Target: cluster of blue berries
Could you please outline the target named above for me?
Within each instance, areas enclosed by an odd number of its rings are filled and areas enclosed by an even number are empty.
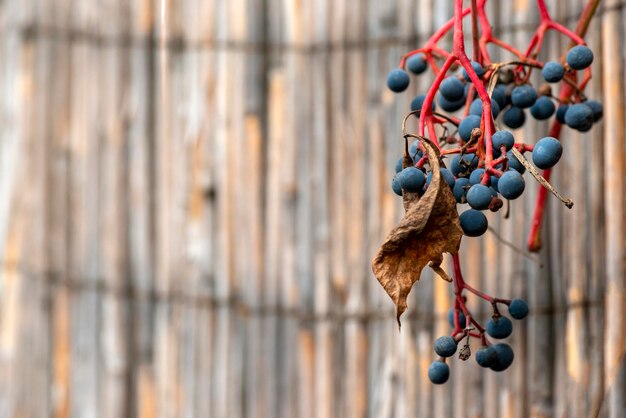
[[[446,363],[446,359],[452,357],[457,351],[459,343],[466,337],[460,333],[453,336],[441,336],[434,342],[434,350],[438,357],[430,366],[428,370],[428,376],[432,383],[443,384],[448,380],[450,373],[449,367]],[[480,366],[498,372],[506,370],[512,363],[514,359],[513,349],[507,344],[502,342],[496,343],[491,343],[488,338],[483,335],[480,348],[475,355],[476,361]],[[496,309],[492,318],[488,321],[485,331],[488,336],[497,340],[504,339],[510,336],[513,328],[512,321],[507,317],[500,314]],[[502,303],[508,304],[509,315],[514,319],[519,320],[523,319],[528,315],[529,309],[527,303],[521,299],[516,299]],[[464,313],[460,310],[451,309],[448,313],[448,320],[451,327],[455,328],[454,320],[456,314],[460,328],[465,329],[468,325]],[[465,360],[471,355],[468,343],[460,351],[459,356]]]

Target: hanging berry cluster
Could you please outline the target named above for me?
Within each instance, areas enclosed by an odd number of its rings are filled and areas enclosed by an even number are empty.
[[[418,76],[430,69],[435,73],[435,80],[426,93],[416,96],[411,103],[411,111],[403,121],[404,155],[398,162],[391,184],[393,191],[404,199],[406,217],[419,200],[425,198],[434,178],[448,187],[457,205],[452,221],[457,223],[464,236],[477,237],[487,232],[488,224],[484,211],[500,211],[505,201],[518,199],[526,189],[524,175],[527,170],[543,187],[539,195],[529,242],[532,251],[540,247],[539,236],[544,203],[549,190],[570,209],[574,203],[559,194],[548,182],[550,171],[561,159],[562,145],[558,138],[562,124],[584,133],[603,117],[602,103],[585,97],[584,90],[591,78],[592,51],[582,37],[599,0],[590,0],[583,11],[576,31],[571,31],[552,19],[543,0],[536,0],[541,22],[524,53],[495,37],[485,11],[486,0],[471,0],[471,6],[463,9],[463,0],[455,0],[454,18],[441,27],[422,47],[403,55],[398,68],[391,71],[387,79],[387,87],[398,94],[406,90],[410,82],[409,72]],[[492,342],[509,336],[513,330],[512,321],[500,311],[505,305],[511,319],[520,320],[528,315],[528,304],[520,299],[503,299],[488,295],[467,284],[462,276],[458,253],[445,248],[458,248],[458,242],[442,246],[420,265],[419,271],[428,263],[445,278],[445,274],[439,267],[442,252],[453,252],[454,308],[448,313],[452,332],[435,340],[434,350],[438,357],[429,368],[428,375],[433,383],[441,384],[448,380],[450,370],[445,360],[458,352],[462,361],[470,357],[469,338],[478,338],[482,346],[475,355],[478,365],[502,372],[512,364],[515,355],[509,344]],[[406,283],[395,283],[388,274],[402,270],[402,261],[397,261],[397,249],[418,226],[416,237],[431,225],[430,238],[448,234],[441,232],[442,222],[432,222],[433,213],[407,220],[392,233],[373,262],[374,272],[398,307],[398,318],[406,308],[406,296],[415,278]],[[569,38],[573,44],[561,61],[540,62],[537,58],[548,30],[553,30]],[[537,120],[555,119],[550,133],[533,144],[516,142],[512,130],[523,126],[528,115]],[[465,305],[468,292],[492,304],[493,315],[485,325],[480,324]],[[471,16],[473,31],[473,60],[466,55],[462,19]],[[512,54],[513,61],[493,62],[487,50],[487,44],[492,44]],[[445,50],[437,43],[453,29],[453,47],[451,52]],[[407,133],[406,125],[411,116],[419,119],[417,134]],[[432,194],[430,206],[423,204],[421,210],[427,207],[433,210],[446,199]],[[529,79],[533,70],[541,72],[544,83],[534,86]],[[560,95],[556,98],[552,92],[560,86]],[[411,253],[403,250],[402,257]],[[463,340],[463,348],[456,350]]]

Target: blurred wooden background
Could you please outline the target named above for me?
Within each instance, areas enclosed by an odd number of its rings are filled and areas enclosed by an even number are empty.
[[[384,88],[385,76],[403,53],[424,42],[429,34],[451,16],[452,1],[379,0],[4,0],[0,6],[0,417],[217,417],[301,418],[350,417],[621,417],[625,416],[625,239],[624,42],[626,19],[623,0],[604,0],[587,36],[596,56],[589,96],[605,102],[605,121],[584,135],[564,130],[565,155],[555,172],[555,185],[576,203],[571,212],[551,198],[542,254],[528,257],[503,242],[524,247],[537,188],[528,175],[526,196],[512,204],[510,220],[493,213],[489,221],[498,233],[463,241],[464,271],[470,282],[502,297],[527,297],[532,309],[529,319],[514,324],[515,363],[500,375],[480,369],[474,361],[453,360],[450,383],[436,388],[427,381],[426,371],[433,358],[432,341],[449,331],[446,315],[451,299],[451,287],[426,272],[414,289],[399,334],[392,304],[371,273],[369,262],[386,234],[401,215],[401,205],[388,186],[401,150],[400,123],[414,95],[430,86],[430,75],[413,82],[409,94],[394,96]],[[490,1],[495,32],[514,45],[526,45],[538,19],[531,0]],[[583,0],[548,2],[557,19],[573,28]],[[516,134],[532,142],[547,132],[547,123],[531,122]],[[543,58],[560,56],[568,42],[550,34]],[[476,310],[487,316],[486,307],[473,301]]]

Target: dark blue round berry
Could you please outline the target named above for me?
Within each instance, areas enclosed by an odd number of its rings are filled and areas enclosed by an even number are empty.
[[[583,103],[585,104],[592,109],[593,117],[593,121],[596,122],[600,120],[602,118],[603,114],[603,104],[595,100],[589,100]]]
[[[401,187],[404,191],[416,193],[416,192],[420,192],[423,190],[425,183],[425,176],[423,172],[415,167],[407,167],[402,170],[396,177]]]
[[[526,169],[517,158],[514,156],[510,150],[508,153],[507,151],[508,166],[509,168],[514,170],[521,174],[525,173]]]
[[[477,62],[471,60],[471,64],[472,68],[478,77],[478,78],[482,78],[485,72],[484,68]],[[462,74],[465,80],[469,82],[471,82],[469,75],[465,69],[464,67],[462,70]]]
[[[494,148],[499,150],[503,145],[505,146],[507,151],[511,149],[515,143],[515,139],[513,135],[510,131],[506,130],[500,130],[492,135],[492,145]]]
[[[547,169],[552,167],[557,164],[561,157],[563,149],[561,143],[556,138],[550,137],[544,137],[535,144],[532,154],[533,163],[540,169]]]
[[[506,94],[506,88],[503,84],[498,84],[494,89],[491,96],[492,101],[494,101],[498,102],[500,109],[502,109],[507,106],[508,102]]]
[[[566,61],[572,69],[577,70],[581,70],[586,68],[590,66],[594,58],[593,53],[589,47],[582,45],[578,45],[569,50],[566,56]]]
[[[455,179],[453,175],[448,169],[444,168],[440,168],[440,173],[442,177],[442,180],[446,182],[450,188],[453,188],[455,184]],[[427,188],[430,183],[432,178],[432,171],[429,171],[426,180],[426,186]]]
[[[439,356],[444,357],[450,357],[454,355],[457,349],[457,344],[454,339],[450,336],[442,336],[437,339],[434,344],[434,350]]]
[[[469,205],[474,209],[479,210],[483,210],[488,208],[490,203],[492,199],[492,195],[490,190],[487,186],[480,184],[476,184],[471,187],[467,193],[466,198]]]
[[[490,178],[490,187],[497,192],[498,192],[498,178],[492,175]]]
[[[459,135],[464,141],[468,141],[471,137],[471,133],[474,128],[479,128],[481,123],[481,117],[474,115],[469,115],[463,119],[459,125],[458,129]]]
[[[498,180],[498,190],[501,195],[505,198],[511,200],[518,198],[523,192],[525,188],[525,183],[523,178],[521,174],[514,170],[509,170],[504,173]]]
[[[435,384],[443,384],[448,380],[450,372],[448,365],[442,361],[434,361],[429,367],[428,372],[428,376],[430,381]]]
[[[513,299],[509,305],[508,310],[510,315],[515,319],[520,320],[525,318],[528,314],[529,310],[528,305],[524,300],[520,299]]]
[[[478,364],[482,367],[487,368],[496,363],[498,359],[496,351],[492,346],[487,346],[479,349],[476,353],[476,360]]]
[[[559,123],[564,124],[565,124],[565,115],[569,107],[569,105],[563,105],[559,106],[556,112],[556,118]]]
[[[525,120],[525,115],[524,110],[518,107],[512,106],[504,112],[503,119],[504,124],[511,129],[515,129],[520,128],[524,124]]]
[[[401,157],[397,162],[395,166],[395,170],[396,174],[402,171],[403,167],[403,157]]]
[[[512,322],[508,318],[503,316],[498,316],[500,317],[492,318],[487,322],[486,329],[488,335],[494,338],[499,339],[507,338],[512,332]]]
[[[485,172],[486,171],[482,168],[478,168],[473,171],[472,172],[469,178],[469,181],[471,185],[475,185],[481,183],[482,178]]]
[[[521,108],[526,108],[530,107],[534,104],[537,99],[537,91],[530,85],[526,84],[515,87],[512,91],[511,96],[511,102],[513,106]]]
[[[438,100],[439,105],[444,111],[449,112],[454,112],[460,109],[464,106],[466,102],[465,96],[458,100],[454,101],[450,101],[441,95],[439,95]]]
[[[470,110],[469,114],[478,116],[482,116],[483,104],[480,99],[475,99],[470,106]],[[493,119],[497,118],[500,111],[500,107],[497,101],[491,101],[492,112]]]
[[[397,176],[394,176],[391,183],[392,188],[393,192],[399,196],[402,196],[402,189],[397,179]]]
[[[410,79],[408,74],[404,70],[400,69],[395,69],[390,71],[387,78],[387,85],[389,89],[395,92],[400,92],[404,91],[408,87]]]
[[[425,99],[426,95],[422,94],[417,96],[411,101],[411,111],[421,110]],[[431,107],[434,112],[436,108],[436,106],[434,100]]]
[[[427,62],[421,54],[417,54],[408,58],[406,62],[407,68],[414,74],[418,75],[426,71],[427,67]]]
[[[463,212],[459,217],[460,221],[461,227],[465,235],[471,237],[476,237],[482,235],[487,231],[488,227],[488,222],[486,216],[482,212],[472,209],[470,209]]]
[[[540,96],[537,100],[530,108],[530,112],[533,117],[538,120],[544,120],[550,118],[554,114],[555,110],[555,105],[549,97],[545,96]]]
[[[443,97],[452,102],[456,101],[464,97],[465,93],[463,84],[456,76],[452,76],[444,79],[440,86],[440,92]]]
[[[456,178],[455,184],[453,190],[453,194],[458,204],[459,203],[467,203],[466,197],[467,191],[470,185],[469,179],[462,177]]]
[[[448,311],[448,319],[450,326],[454,328],[454,320],[455,310],[456,309],[452,308]],[[465,328],[466,324],[466,319],[464,313],[461,311],[459,311],[459,324],[461,329]]]
[[[564,75],[565,71],[564,67],[560,63],[553,61],[545,62],[542,72],[543,77],[547,82],[551,83],[555,83],[561,81]]]
[[[496,353],[496,360],[493,364],[489,366],[491,370],[499,372],[503,371],[509,367],[512,363],[514,359],[514,353],[512,349],[508,344],[502,343],[497,343],[492,346]]]
[[[409,150],[409,154],[414,161],[416,162],[420,159],[423,154],[421,150],[419,150],[419,142],[415,140],[410,146]]]

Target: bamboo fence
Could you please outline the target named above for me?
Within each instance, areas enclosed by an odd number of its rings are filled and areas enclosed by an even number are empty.
[[[400,125],[413,94],[393,95],[383,87],[387,71],[452,15],[452,1],[416,0],[4,0],[0,8],[0,418],[69,417],[93,418],[156,417],[274,418],[378,417],[626,417],[626,242],[625,57],[626,15],[623,0],[604,0],[591,24],[587,39],[596,53],[589,96],[604,101],[605,120],[586,135],[565,130],[565,153],[554,175],[556,188],[576,202],[572,211],[550,199],[540,255],[523,253],[537,187],[528,177],[525,197],[512,204],[509,220],[492,213],[489,218],[495,232],[462,242],[463,265],[468,281],[501,297],[526,297],[532,309],[529,318],[516,324],[510,341],[517,355],[511,369],[498,374],[482,370],[473,361],[454,360],[448,385],[432,386],[426,376],[435,337],[448,333],[447,314],[451,301],[451,287],[426,272],[413,290],[401,333],[396,326],[393,305],[371,273],[369,263],[383,239],[401,215],[401,204],[389,188],[393,167],[401,152]],[[492,0],[489,7],[496,33],[511,44],[526,45],[538,21],[532,0]],[[550,8],[557,19],[573,28],[583,0],[551,1]],[[547,123],[531,122],[515,136],[532,141],[547,132]],[[560,57],[568,42],[550,34],[543,58]],[[411,86],[411,94],[426,90],[433,78],[427,75]],[[488,306],[473,306],[485,316]]]

